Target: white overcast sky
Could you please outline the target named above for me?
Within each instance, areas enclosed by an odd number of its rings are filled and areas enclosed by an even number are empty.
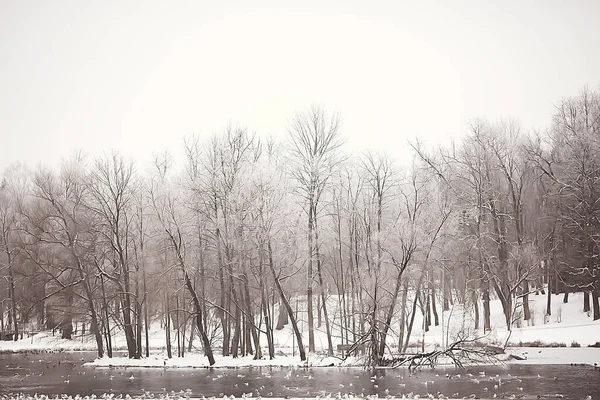
[[[54,164],[77,149],[95,155],[115,148],[147,164],[153,153],[168,150],[177,155],[185,135],[209,136],[231,125],[243,126],[262,135],[284,136],[288,120],[298,111],[315,102],[340,113],[349,147],[382,149],[401,157],[408,139],[418,136],[434,142],[461,135],[471,118],[517,117],[526,129],[545,129],[549,124],[554,105],[563,96],[574,95],[586,84],[595,87],[600,83],[600,1],[368,1],[221,1],[58,1],[0,0],[0,170],[14,162]]]

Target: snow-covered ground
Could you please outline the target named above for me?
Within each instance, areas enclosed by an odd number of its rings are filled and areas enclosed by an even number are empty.
[[[600,365],[600,348],[533,348],[529,347],[525,348],[513,348],[509,349],[509,353],[519,355],[527,359],[515,362],[520,364],[571,364],[581,364],[592,365],[596,364]]]
[[[491,301],[491,317],[492,331],[484,335],[483,330],[474,331],[473,311],[458,305],[440,315],[440,326],[432,326],[423,336],[421,315],[416,316],[410,343],[420,347],[420,342],[424,337],[426,349],[432,349],[453,341],[459,336],[482,337],[490,343],[502,345],[508,341],[512,353],[524,355],[528,360],[519,362],[550,364],[568,364],[573,363],[600,364],[600,349],[585,347],[600,342],[600,321],[595,321],[583,311],[583,294],[577,293],[571,295],[568,303],[562,303],[563,295],[555,295],[552,299],[552,316],[545,317],[546,295],[530,296],[530,307],[532,311],[532,321],[516,323],[511,332],[506,329],[500,301]],[[209,366],[206,358],[195,352],[189,353],[183,358],[167,359],[162,351],[165,347],[164,330],[155,325],[150,333],[150,347],[155,350],[148,359],[132,360],[120,357],[100,359],[93,363],[98,366],[119,365],[155,367]],[[78,337],[72,340],[64,340],[45,331],[29,338],[25,338],[16,342],[0,342],[0,352],[95,350],[95,342],[92,336]],[[217,367],[261,365],[294,366],[301,364],[295,345],[295,339],[290,325],[275,333],[275,345],[277,352],[276,360],[255,360],[251,357],[232,358],[215,355]],[[327,346],[325,327],[317,328],[315,336],[317,354],[308,354],[308,365],[340,365],[340,357],[326,358],[321,355]],[[333,324],[334,347],[341,342],[338,326],[337,299],[332,297],[328,303],[330,314],[337,322]],[[126,349],[125,339],[122,334],[116,334],[113,340],[113,348]],[[393,321],[388,343],[392,349],[397,348],[397,336]],[[517,348],[535,342],[548,346],[552,344],[565,348]],[[299,326],[307,343],[306,324],[300,311]],[[175,347],[176,339],[174,332],[171,336]],[[351,364],[357,360],[347,360],[345,365]],[[266,346],[266,339],[262,338],[261,343]],[[582,348],[571,347],[578,345]]]

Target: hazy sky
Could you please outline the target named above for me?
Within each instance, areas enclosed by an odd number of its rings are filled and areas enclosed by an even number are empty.
[[[388,1],[335,2],[303,0],[295,2],[225,1],[52,1],[0,0],[0,170],[18,160],[35,167],[38,162],[54,164],[77,149],[95,155],[114,148],[147,163],[153,153],[168,150],[177,155],[185,135],[209,136],[231,125],[245,126],[261,135],[285,135],[288,120],[298,111],[315,102],[340,113],[350,147],[384,149],[401,157],[408,138],[419,136],[435,142],[462,134],[471,118],[515,117],[528,129],[544,129],[549,123],[554,105],[562,97],[575,94],[585,85],[600,85],[600,1],[497,1],[495,6],[489,1]]]

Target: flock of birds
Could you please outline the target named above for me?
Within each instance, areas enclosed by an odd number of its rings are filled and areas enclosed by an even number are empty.
[[[357,399],[374,400],[378,399],[393,400],[478,399],[482,397],[488,399],[525,400],[560,399],[566,396],[559,393],[548,395],[524,395],[523,379],[560,380],[556,377],[530,376],[525,378],[509,374],[488,376],[483,371],[476,374],[468,373],[460,374],[430,375],[432,380],[423,380],[421,388],[417,389],[413,379],[418,376],[410,375],[414,378],[405,380],[403,375],[396,375],[399,380],[397,390],[390,390],[390,385],[384,382],[385,376],[374,375],[369,378],[371,385],[364,385],[364,381],[357,380],[362,377],[354,374],[355,382],[339,383],[335,390],[307,391],[295,385],[282,385],[288,394],[285,399],[308,398],[317,400],[326,399],[336,400]],[[42,395],[30,395],[24,394],[0,396],[0,400],[81,400],[150,399],[154,398],[168,400],[174,399],[229,400],[237,398],[259,400],[263,398],[273,398],[274,394],[271,390],[275,384],[264,381],[265,385],[257,386],[257,380],[273,378],[271,369],[264,369],[260,375],[249,377],[241,373],[233,374],[223,371],[209,375],[207,379],[214,381],[224,380],[231,383],[238,393],[242,391],[241,396],[228,396],[223,393],[212,397],[194,397],[191,390],[176,392],[163,388],[161,393],[156,394],[143,390],[141,395],[132,398],[128,395],[120,396],[110,392],[102,396],[62,396],[50,397]],[[135,381],[135,375],[124,368],[111,368],[104,370],[87,370],[93,379],[103,378]],[[471,385],[476,393],[464,395],[459,393],[445,394],[434,389],[444,386],[443,380],[459,381],[464,389],[466,383]],[[289,369],[282,378],[296,382],[314,379],[313,375],[306,370]],[[68,384],[79,376],[86,375],[86,369],[72,368],[73,375],[61,375],[64,384]],[[32,376],[44,377],[44,371],[38,373],[14,374],[22,382]],[[61,365],[61,360],[53,364],[46,364],[46,369],[52,369]],[[189,370],[181,377],[186,377],[195,374]],[[593,400],[590,394],[584,400]],[[62,361],[73,365],[73,361]],[[594,364],[594,369],[598,371],[598,366]],[[254,388],[250,388],[251,379]],[[370,394],[374,391],[381,394]],[[386,389],[380,390],[380,385]],[[356,382],[363,382],[362,386]]]

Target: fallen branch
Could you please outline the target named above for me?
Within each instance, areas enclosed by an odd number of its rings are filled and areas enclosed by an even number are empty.
[[[406,366],[412,371],[420,369],[425,366],[433,369],[437,365],[440,357],[448,358],[457,368],[464,368],[465,363],[498,363],[498,349],[490,346],[474,346],[475,340],[461,340],[451,344],[446,350],[436,350],[424,353],[408,354],[403,354],[391,359],[382,359],[380,366],[396,368],[397,367]]]

